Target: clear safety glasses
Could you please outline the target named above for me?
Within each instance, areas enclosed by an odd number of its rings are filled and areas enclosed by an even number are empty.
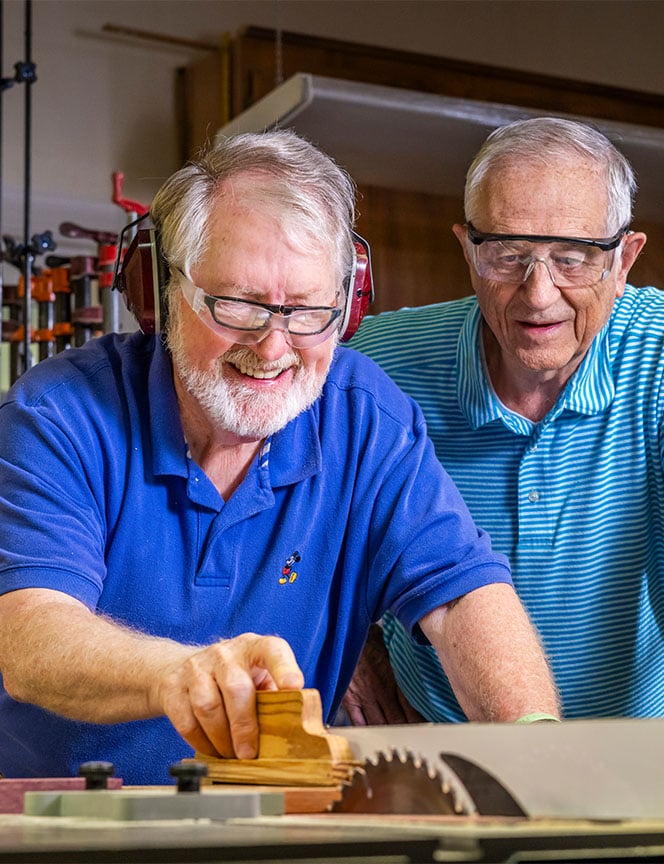
[[[545,235],[514,235],[478,232],[470,222],[466,225],[468,242],[467,247],[475,270],[481,278],[502,283],[520,284],[528,279],[537,263],[544,264],[554,285],[559,288],[587,286],[604,280],[611,271],[616,249],[629,229],[626,225],[613,237],[602,239],[571,238]]]
[[[288,306],[268,304],[233,297],[210,295],[191,281],[182,271],[178,271],[183,295],[195,313],[213,330],[227,337],[231,335],[236,343],[247,345],[258,344],[273,330],[282,330],[288,343],[295,348],[310,348],[320,344],[331,336],[339,325],[342,308],[338,306]]]

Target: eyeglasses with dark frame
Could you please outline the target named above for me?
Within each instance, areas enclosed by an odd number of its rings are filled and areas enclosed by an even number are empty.
[[[575,238],[552,235],[540,235],[485,233],[477,230],[469,221],[466,225],[469,252],[478,275],[492,281],[514,284],[526,282],[536,263],[544,264],[554,285],[558,287],[582,287],[606,279],[614,262],[615,251],[629,230],[627,225],[610,238]],[[544,257],[532,254],[532,247],[536,244],[549,244],[548,254]]]
[[[314,347],[329,338],[335,331],[334,323],[338,328],[343,309],[339,306],[290,306],[270,304],[229,296],[211,295],[193,283],[182,271],[178,270],[181,289],[186,300],[196,314],[213,330],[232,331],[234,340],[240,344],[259,344],[274,328],[282,331],[291,346],[297,348]]]

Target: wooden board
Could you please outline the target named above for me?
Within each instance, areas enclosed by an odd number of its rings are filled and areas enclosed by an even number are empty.
[[[258,691],[257,696],[257,710],[259,729],[258,758],[248,760],[211,757],[204,754],[196,754],[195,759],[208,765],[208,779],[213,782],[275,786],[320,787],[338,786],[348,778],[356,765],[347,740],[342,736],[329,733],[322,722],[322,710],[319,693],[311,688],[299,691]]]

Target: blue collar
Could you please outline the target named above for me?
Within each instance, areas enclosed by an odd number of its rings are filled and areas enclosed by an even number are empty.
[[[471,428],[477,429],[497,419],[516,434],[529,435],[532,431],[534,424],[504,406],[495,393],[488,374],[484,357],[482,338],[483,318],[476,302],[471,308],[460,331],[457,349],[457,396],[460,407]],[[553,421],[564,409],[580,414],[593,415],[602,412],[611,404],[615,394],[615,385],[611,367],[609,347],[609,322],[595,337],[577,371],[572,375],[556,403],[542,422],[547,423]]]

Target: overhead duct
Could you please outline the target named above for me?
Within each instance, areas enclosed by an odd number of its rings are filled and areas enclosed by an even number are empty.
[[[354,82],[309,74],[300,73],[291,77],[219,130],[218,136],[247,131],[259,131],[276,126],[289,127],[319,146],[347,169],[359,184],[445,195],[461,195],[466,170],[472,157],[491,129],[509,122],[546,113],[516,106],[423,93],[392,87]],[[631,161],[636,171],[640,189],[637,204],[637,217],[660,222],[664,211],[664,129],[577,117],[595,125],[614,141]]]

